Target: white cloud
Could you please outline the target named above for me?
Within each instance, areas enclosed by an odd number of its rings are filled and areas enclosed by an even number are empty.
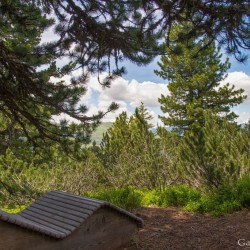
[[[70,116],[66,114],[61,114],[59,115],[53,115],[52,117],[52,121],[56,123],[60,123],[61,120],[66,120],[70,123],[75,123],[79,124],[80,122],[80,121],[74,118],[73,118]]]
[[[151,109],[158,109],[159,106],[158,99],[162,93],[165,95],[169,92],[165,84],[159,84],[151,82],[146,82],[140,83],[135,80],[129,81],[124,79],[120,77],[113,81],[110,88],[103,88],[99,82],[96,76],[92,75],[89,80],[87,84],[87,91],[86,95],[82,96],[80,103],[86,104],[88,106],[88,110],[87,115],[93,115],[98,113],[98,111],[106,111],[111,103],[115,102],[119,105],[119,109],[113,112],[108,113],[103,119],[104,122],[111,121],[113,122],[118,115],[123,111],[127,112],[129,117],[134,111],[135,107],[139,107],[142,101],[147,108],[153,117],[152,122],[155,125],[161,123],[158,117],[157,111]],[[81,71],[80,69],[73,72],[72,76],[76,77],[81,75]],[[70,82],[70,76],[67,75],[62,78],[60,78],[66,82],[66,84]],[[102,74],[100,77],[101,82],[107,74]],[[52,78],[51,79],[54,83],[61,79]],[[66,116],[60,116],[61,118]]]
[[[134,111],[135,107],[139,107],[142,101],[153,117],[152,124],[162,124],[158,117],[160,110],[160,106],[158,99],[162,94],[166,96],[169,92],[166,84],[146,81],[141,83],[135,80],[128,81],[123,78],[118,78],[113,81],[110,88],[103,88],[101,84],[98,81],[97,77],[92,75],[87,84],[88,92],[81,99],[81,103],[86,104],[89,109],[87,113],[89,115],[97,114],[98,110],[106,111],[111,103],[115,102],[119,104],[119,109],[114,112],[108,113],[103,119],[104,122],[111,121],[115,121],[115,119],[121,112],[126,111],[130,117]],[[233,72],[228,74],[227,78],[221,82],[221,85],[228,83],[235,85],[236,89],[241,88],[245,89],[248,98],[241,110],[241,105],[237,105],[237,111],[234,111],[239,115],[238,122],[241,123],[246,122],[250,116],[250,112],[242,112],[246,110],[246,106],[250,100],[250,76],[249,76],[243,72]],[[81,75],[81,70],[76,70],[72,75],[76,77]],[[70,76],[66,76],[62,79],[69,83]],[[99,77],[102,81],[107,74],[103,74]]]
[[[69,85],[71,84],[71,79],[72,77],[76,77],[80,76],[79,72],[76,72],[76,71],[71,75],[64,75],[63,77],[59,78],[54,77],[50,77],[50,81],[54,83],[61,82],[59,81],[64,81],[64,84]],[[83,103],[87,105],[90,104],[89,102],[91,98],[92,94],[92,90],[89,86],[88,88],[88,84],[85,86],[87,87],[87,91],[86,91],[85,95],[83,95],[80,99],[80,103]]]
[[[236,86],[234,87],[237,89],[242,88],[245,90],[245,94],[248,96],[246,101],[244,102],[250,102],[250,76],[245,73],[241,71],[236,71],[234,72],[228,73],[228,75],[225,80],[224,80],[220,83],[223,85],[227,83],[229,83]]]
[[[153,118],[151,122],[155,125],[158,124],[162,124],[158,117],[158,113],[152,110],[159,107],[158,99],[162,94],[167,95],[168,91],[166,84],[149,82],[144,82],[140,83],[135,80],[129,81],[124,79],[120,77],[113,81],[110,88],[102,88],[96,77],[92,76],[88,83],[88,87],[92,90],[98,92],[99,95],[97,101],[95,99],[96,105],[91,105],[89,110],[89,114],[94,114],[99,110],[106,111],[111,102],[115,102],[119,104],[119,108],[117,111],[109,113],[104,117],[103,121],[114,121],[117,116],[123,111],[127,112],[129,117],[134,111],[135,107],[139,107],[142,101],[145,106],[149,111]],[[103,79],[105,76],[104,74],[99,78]]]
[[[235,112],[239,117],[237,119],[237,123],[239,124],[246,123],[250,118],[250,112],[246,112],[236,111]]]
[[[50,81],[54,83],[59,83],[57,82],[63,81],[67,84],[69,85],[70,83],[71,76],[69,75],[64,75],[64,76],[60,78],[55,77],[51,76],[53,77],[50,77]]]
[[[108,113],[103,119],[103,122],[114,122],[116,118],[117,117],[123,112],[127,112],[128,116],[128,117],[132,115],[132,114],[128,109],[126,104],[125,101],[123,105],[120,104],[122,103],[117,103],[120,105],[119,109],[113,112]]]
[[[119,107],[116,111],[110,112],[104,116],[105,117],[101,120],[104,122],[114,122],[116,118],[120,114],[123,112],[127,112],[129,117],[131,114],[132,116],[131,112],[129,112],[126,102],[122,101],[118,101],[117,103],[119,106]],[[103,101],[99,101],[97,105],[96,105],[91,104],[88,110],[87,115],[93,115],[98,113],[98,111],[102,111],[105,112],[108,108],[111,103],[111,101],[105,101],[101,100]]]
[[[126,101],[134,108],[138,106],[143,102],[146,107],[155,107],[159,105],[158,100],[162,93],[165,95],[169,92],[165,84],[149,82],[144,82],[140,83],[135,80],[129,81],[122,78],[119,78],[113,81],[110,88],[107,88],[100,91],[100,100]]]
[[[150,115],[152,116],[152,120],[150,121],[149,121],[152,125],[156,127],[157,125],[161,126],[165,125],[163,123],[159,118],[159,114],[154,111],[153,111],[149,109],[149,111],[148,109]]]
[[[53,42],[59,39],[60,38],[59,35],[57,35],[54,31],[54,26],[52,26],[46,30],[43,33],[41,37],[41,43],[46,43]]]

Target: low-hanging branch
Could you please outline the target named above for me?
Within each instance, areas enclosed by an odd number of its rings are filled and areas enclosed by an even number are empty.
[[[172,1],[164,0],[141,1],[135,0],[112,1],[92,0],[83,1],[63,0],[7,0],[3,0],[0,4],[0,100],[1,112],[8,110],[9,119],[18,123],[30,138],[38,138],[43,137],[58,141],[64,141],[65,136],[74,137],[75,131],[70,132],[70,124],[65,123],[56,125],[52,122],[52,117],[56,115],[65,114],[80,121],[79,131],[86,132],[82,127],[87,126],[89,132],[91,124],[95,127],[106,113],[115,110],[118,106],[112,103],[106,112],[100,112],[93,116],[86,116],[87,107],[79,108],[80,97],[86,93],[89,74],[109,72],[108,76],[100,82],[104,87],[110,85],[115,76],[119,76],[126,72],[121,62],[125,59],[129,60],[138,65],[144,65],[150,63],[154,57],[165,53],[164,44],[168,46],[172,42],[169,34],[176,23],[188,22],[192,24],[188,32],[182,32],[175,38],[178,42],[188,40],[192,38],[206,37],[209,44],[216,40],[219,44],[223,45],[228,53],[233,54],[240,62],[246,60],[246,56],[241,52],[241,48],[250,49],[250,1],[221,0],[176,0]],[[72,78],[70,84],[61,81],[57,83],[50,82],[52,76],[61,78],[79,68],[83,69],[83,74],[77,79]],[[50,27],[54,29],[55,41],[41,43],[41,37],[44,31]],[[66,62],[60,69],[55,62],[66,58]],[[205,49],[208,44],[203,44]],[[32,133],[28,127],[32,127]]]

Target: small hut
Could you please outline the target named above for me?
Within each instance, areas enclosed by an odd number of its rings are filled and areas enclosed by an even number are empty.
[[[142,219],[110,203],[103,201],[75,195],[60,191],[51,191],[40,198],[27,208],[19,213],[15,214],[9,214],[0,210],[0,249],[3,250],[98,250],[119,249],[129,241],[138,228],[143,225]]]

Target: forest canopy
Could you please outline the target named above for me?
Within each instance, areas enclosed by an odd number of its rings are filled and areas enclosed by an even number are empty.
[[[216,40],[218,44],[223,46],[229,54],[233,54],[242,63],[246,58],[241,49],[250,49],[249,31],[250,27],[250,6],[249,1],[241,1],[229,0],[225,1],[183,0],[154,0],[150,1],[136,0],[113,1],[89,0],[3,0],[0,4],[0,105],[1,119],[7,121],[1,128],[1,132],[9,129],[21,131],[28,140],[36,144],[41,140],[48,139],[59,142],[64,142],[68,139],[85,142],[89,141],[89,135],[95,126],[99,123],[105,112],[100,112],[90,117],[86,115],[87,107],[83,104],[79,105],[80,97],[86,93],[89,74],[95,73],[109,72],[108,76],[100,82],[104,87],[110,85],[112,80],[125,72],[122,61],[127,59],[139,65],[144,65],[150,62],[154,57],[165,53],[164,42],[167,47],[171,39],[169,35],[174,24],[189,21],[192,25],[188,32],[180,32],[175,41],[183,41],[196,37],[207,37],[205,47]],[[54,83],[50,80],[52,76],[59,78],[79,68],[83,69],[80,78],[72,78],[70,84],[64,82]],[[60,125],[53,122],[52,117],[61,114],[65,114],[80,121],[80,125],[73,125],[64,120]],[[41,37],[44,31],[51,27],[59,39],[45,44],[41,42]],[[117,109],[116,103],[111,103],[107,112]],[[62,67],[58,67],[58,60],[68,61]]]

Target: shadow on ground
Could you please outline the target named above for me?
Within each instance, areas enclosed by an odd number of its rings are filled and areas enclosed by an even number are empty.
[[[148,207],[136,210],[135,213],[144,219],[145,225],[134,238],[130,244],[130,245],[123,249],[130,250],[190,250],[223,250],[221,249],[229,250],[240,249],[245,250],[250,249],[250,211],[246,210],[219,217],[211,217],[207,215],[194,213],[185,212],[173,207],[163,208],[152,208]],[[246,246],[238,246],[238,240],[242,238],[241,244]]]

